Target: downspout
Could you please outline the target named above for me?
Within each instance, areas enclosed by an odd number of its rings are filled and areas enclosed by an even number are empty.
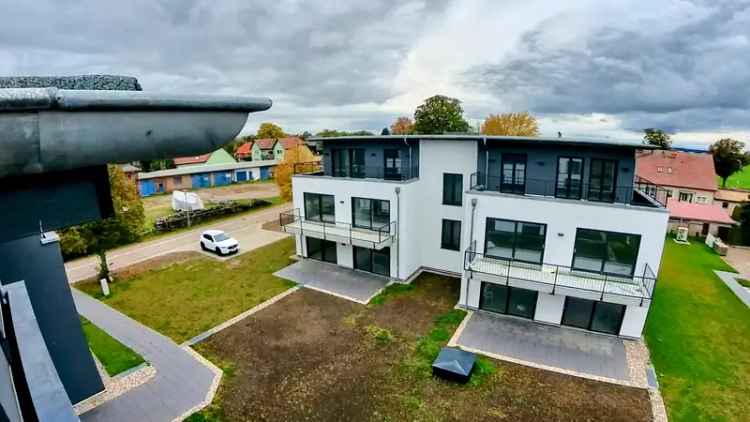
[[[401,222],[400,213],[400,194],[401,188],[399,187],[395,187],[396,199],[397,210],[396,233],[396,260],[397,278],[401,280],[400,273],[400,264],[399,266],[400,258],[399,260],[400,254],[400,220]]]

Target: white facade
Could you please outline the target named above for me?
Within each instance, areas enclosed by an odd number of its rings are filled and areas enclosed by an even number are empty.
[[[669,214],[665,209],[543,197],[470,191],[471,174],[477,171],[477,143],[466,140],[420,140],[419,155],[419,178],[407,181],[393,181],[302,175],[293,177],[293,205],[304,216],[304,192],[334,195],[336,222],[352,223],[352,197],[390,200],[390,219],[396,223],[396,235],[390,245],[390,277],[404,281],[421,269],[451,273],[462,278],[460,306],[479,309],[481,281],[486,281],[538,291],[538,295],[533,319],[543,323],[560,325],[567,296],[627,305],[618,335],[630,337],[640,337],[651,300],[618,295],[605,288],[603,294],[562,286],[552,286],[479,273],[465,270],[465,253],[474,239],[478,251],[482,252],[487,217],[547,224],[543,260],[545,264],[571,266],[577,229],[581,228],[641,235],[634,275],[641,275],[646,265],[658,273]],[[461,206],[443,205],[443,176],[446,172],[463,176],[463,193]],[[461,221],[461,247],[459,251],[443,249],[441,245],[442,219]],[[354,268],[352,246],[346,242],[337,242],[337,265]],[[304,236],[297,234],[297,255],[306,256]]]

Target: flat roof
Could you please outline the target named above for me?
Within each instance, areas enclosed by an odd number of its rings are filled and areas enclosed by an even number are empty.
[[[138,173],[138,180],[175,176],[214,172],[253,168],[278,165],[280,161],[274,160],[262,160],[260,161],[243,161],[235,163],[215,164],[210,165],[200,164],[190,165],[173,169],[160,170],[151,172],[144,172]]]
[[[607,138],[595,138],[581,137],[577,138],[569,137],[535,137],[513,136],[493,136],[462,134],[445,134],[443,135],[382,135],[360,136],[322,137],[313,137],[308,139],[312,141],[339,141],[354,140],[367,141],[390,140],[452,140],[475,141],[502,141],[528,143],[539,143],[559,145],[576,145],[599,146],[619,147],[639,149],[659,149],[651,145],[644,144],[640,141],[636,140],[613,139]]]

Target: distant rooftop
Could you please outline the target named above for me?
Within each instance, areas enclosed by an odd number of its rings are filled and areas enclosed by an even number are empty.
[[[459,134],[447,134],[443,135],[383,135],[361,136],[321,137],[315,137],[308,139],[312,141],[333,141],[356,140],[367,141],[412,139],[417,140],[446,140],[489,141],[494,142],[499,141],[529,143],[538,143],[564,145],[592,145],[644,149],[655,149],[656,147],[644,144],[640,141],[636,140],[630,140],[599,138],[580,138],[558,137],[532,137],[510,136],[494,136]]]

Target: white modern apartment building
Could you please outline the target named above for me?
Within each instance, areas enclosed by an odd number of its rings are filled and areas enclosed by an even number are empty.
[[[281,214],[280,221],[285,230],[296,235],[297,255],[379,274],[401,281],[408,281],[423,270],[461,277],[459,306],[625,337],[641,337],[654,291],[669,215],[665,207],[647,194],[649,190],[635,183],[635,150],[643,144],[585,139],[500,137],[470,135],[416,135],[322,138],[323,169],[293,176],[294,210]]]

